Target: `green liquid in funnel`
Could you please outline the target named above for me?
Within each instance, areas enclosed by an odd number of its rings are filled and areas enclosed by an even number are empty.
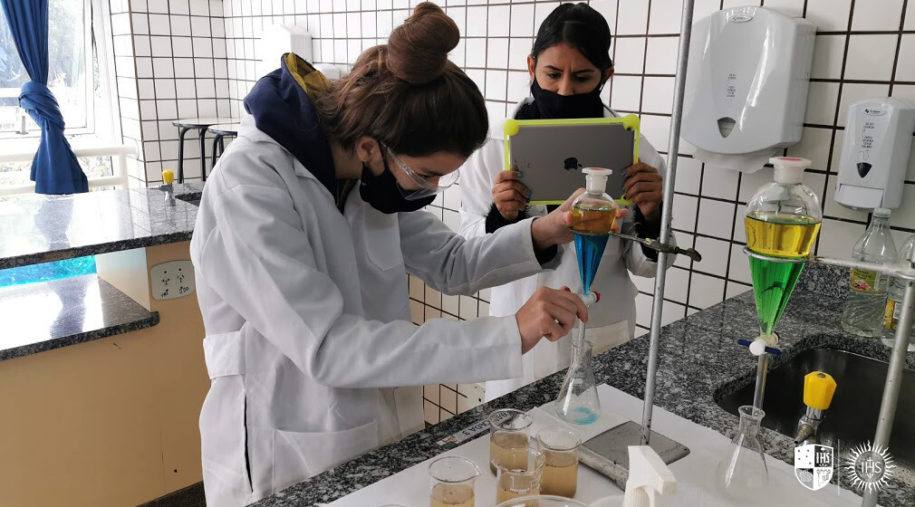
[[[761,332],[766,335],[772,333],[784,310],[796,285],[798,278],[805,266],[806,262],[779,262],[759,259],[751,256],[749,259],[758,318]]]
[[[588,234],[575,232],[574,235],[578,264],[583,289],[582,294],[588,294],[591,290],[591,285],[595,276],[609,236],[608,234]]]

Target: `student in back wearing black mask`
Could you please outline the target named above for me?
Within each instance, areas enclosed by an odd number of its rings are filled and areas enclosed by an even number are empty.
[[[541,119],[609,117],[618,115],[604,105],[600,94],[614,73],[610,56],[611,32],[603,16],[585,3],[566,3],[558,6],[541,24],[527,62],[531,79],[530,96],[519,103],[512,115],[515,119]],[[469,158],[461,170],[462,207],[461,233],[468,238],[489,234],[506,225],[528,217],[546,215],[553,207],[529,206],[527,190],[512,172],[503,171],[504,155],[500,129],[495,129],[487,143]],[[605,296],[591,308],[587,334],[596,354],[629,340],[634,334],[636,289],[628,275],[654,276],[657,257],[653,251],[610,237],[593,287]],[[626,197],[634,202],[631,221],[622,227],[643,237],[658,237],[660,233],[660,211],[665,163],[644,137],[640,140],[640,162],[627,168]],[[490,315],[511,315],[538,287],[567,287],[579,293],[580,283],[574,251],[569,251],[555,269],[493,288],[490,297]],[[568,366],[570,358],[570,341],[565,338],[554,343],[540,343],[523,358],[524,375],[518,378],[486,382],[486,400],[493,399]],[[575,249],[571,244],[562,249]]]

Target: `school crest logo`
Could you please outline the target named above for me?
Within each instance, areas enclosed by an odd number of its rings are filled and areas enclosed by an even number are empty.
[[[834,451],[832,447],[818,444],[808,444],[795,448],[795,457],[794,461],[795,475],[801,484],[807,488],[814,491],[821,489],[829,483],[833,476],[835,466]]]

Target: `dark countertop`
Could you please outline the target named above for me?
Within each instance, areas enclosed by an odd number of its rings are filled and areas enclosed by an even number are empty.
[[[0,201],[0,269],[188,240],[192,235],[197,207],[178,199],[174,207],[167,207],[164,193],[156,189],[138,188],[109,190],[62,196],[50,196],[33,194],[12,196]]]
[[[160,321],[158,313],[149,311],[126,295],[95,275],[85,275],[53,281],[0,288],[0,320],[3,324],[0,336],[0,361],[28,355],[154,326]]]
[[[735,343],[737,338],[753,338],[758,332],[752,292],[748,292],[662,328],[655,404],[677,415],[731,437],[739,419],[715,404],[715,395],[737,389],[754,381],[756,358]],[[400,442],[377,449],[260,501],[255,505],[275,507],[330,502],[435,456],[455,446],[438,446],[436,442],[482,419],[492,410],[505,407],[528,410],[555,399],[564,378],[562,371],[406,438]],[[843,333],[838,324],[847,284],[847,272],[841,269],[812,265],[807,268],[777,329],[781,338],[782,356],[773,363],[773,368],[804,350],[821,346],[839,348],[886,361],[890,352],[878,341],[854,337]],[[638,398],[643,398],[649,341],[646,335],[596,357],[593,361],[597,383],[606,383]],[[896,477],[879,497],[881,505],[915,505],[915,481]],[[762,432],[767,455],[793,464],[794,441],[788,437],[764,428]],[[915,353],[908,353],[907,368],[915,370]]]

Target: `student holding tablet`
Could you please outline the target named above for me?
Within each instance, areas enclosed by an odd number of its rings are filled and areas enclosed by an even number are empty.
[[[541,25],[527,62],[531,79],[531,96],[519,103],[513,114],[514,119],[541,119],[615,117],[615,113],[604,106],[599,94],[614,72],[610,54],[611,34],[607,22],[597,11],[583,3],[565,3],[556,8]],[[551,207],[530,205],[528,201],[529,191],[518,179],[516,173],[504,171],[503,141],[501,132],[495,132],[485,145],[471,156],[461,169],[462,209],[461,233],[468,238],[492,233],[499,228],[527,217],[546,215]],[[641,246],[610,237],[593,288],[603,296],[589,311],[588,335],[596,354],[628,341],[634,333],[636,289],[628,273],[649,277],[655,275],[657,254]],[[633,202],[631,219],[623,231],[654,238],[659,236],[664,162],[644,137],[640,139],[639,162],[627,168],[623,197]],[[494,316],[511,315],[540,287],[560,288],[568,285],[574,292],[581,291],[574,245],[560,247],[567,250],[557,268],[491,289],[490,314]],[[568,366],[570,359],[570,345],[567,337],[555,343],[541,342],[522,358],[524,377],[486,382],[486,399],[491,400]]]

